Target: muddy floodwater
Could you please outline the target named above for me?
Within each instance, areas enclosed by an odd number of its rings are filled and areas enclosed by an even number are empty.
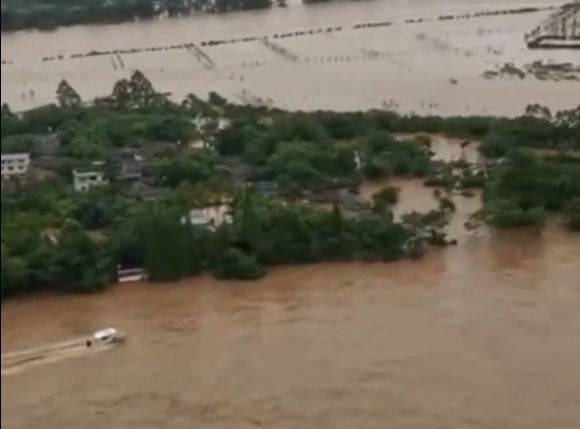
[[[61,79],[67,79],[86,100],[109,94],[114,83],[137,69],[142,70],[160,90],[180,99],[192,92],[204,97],[212,89],[236,102],[272,105],[292,109],[330,109],[339,110],[386,108],[403,112],[434,113],[445,115],[493,114],[512,115],[522,114],[527,104],[540,102],[555,110],[572,108],[578,104],[580,89],[580,69],[566,77],[528,74],[524,79],[508,74],[486,79],[483,73],[496,71],[509,62],[522,69],[536,61],[571,64],[580,68],[579,51],[553,50],[527,50],[523,37],[564,2],[556,0],[376,0],[361,2],[341,2],[304,6],[298,1],[290,1],[287,8],[106,26],[80,26],[49,32],[19,32],[2,35],[1,99],[18,111],[54,101],[56,86]],[[515,10],[523,7],[539,8],[536,12],[485,16],[482,12]],[[272,44],[260,42],[266,35]]]
[[[43,362],[2,376],[2,428],[220,428],[407,429],[444,428],[577,429],[580,423],[580,236],[564,232],[555,220],[544,232],[530,231],[507,232],[465,231],[462,224],[479,205],[477,198],[454,197],[459,209],[450,229],[452,237],[460,239],[457,247],[431,252],[423,259],[385,264],[349,263],[277,268],[259,282],[222,282],[206,276],[172,284],[139,284],[119,286],[93,296],[35,296],[2,303],[2,352],[24,350],[77,337],[108,326],[114,326],[128,334],[128,343],[102,353],[88,352]],[[415,181],[398,180],[403,200],[397,211],[428,210],[437,206],[431,192]],[[385,184],[365,185],[364,196]]]

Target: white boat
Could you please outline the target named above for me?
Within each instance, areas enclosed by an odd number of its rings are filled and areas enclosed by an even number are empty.
[[[121,332],[114,328],[109,328],[107,329],[101,330],[94,333],[91,339],[87,340],[87,346],[90,347],[94,345],[100,345],[120,343],[125,340],[125,334],[121,333]]]

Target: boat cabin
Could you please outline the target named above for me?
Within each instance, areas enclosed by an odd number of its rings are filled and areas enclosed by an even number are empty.
[[[121,335],[117,330],[113,328],[103,330],[95,332],[92,339],[93,344],[108,344],[116,342],[121,340]]]

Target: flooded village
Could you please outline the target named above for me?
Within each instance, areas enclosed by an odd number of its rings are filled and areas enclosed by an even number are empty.
[[[568,429],[580,427],[580,237],[580,3],[549,0],[382,0],[307,2],[287,0],[269,8],[220,13],[193,12],[118,23],[63,26],[52,30],[2,31],[2,204],[1,407],[3,428],[333,428],[453,428]]]

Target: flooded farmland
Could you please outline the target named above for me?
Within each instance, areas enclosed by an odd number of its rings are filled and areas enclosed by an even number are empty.
[[[86,100],[109,94],[113,83],[138,69],[144,72],[160,90],[179,100],[191,91],[203,97],[210,91],[216,91],[237,102],[273,105],[290,109],[323,109],[344,110],[380,108],[419,113],[516,115],[522,113],[528,103],[542,102],[554,110],[571,108],[577,104],[580,87],[580,71],[565,74],[529,74],[524,77],[498,73],[509,64],[518,69],[533,69],[534,62],[580,65],[577,50],[527,50],[523,36],[562,3],[548,0],[477,1],[449,0],[442,2],[377,0],[366,2],[340,2],[307,6],[292,1],[287,8],[213,16],[202,16],[110,26],[88,26],[65,28],[50,33],[20,32],[2,35],[2,100],[18,110],[53,102],[57,83],[66,78]]]

